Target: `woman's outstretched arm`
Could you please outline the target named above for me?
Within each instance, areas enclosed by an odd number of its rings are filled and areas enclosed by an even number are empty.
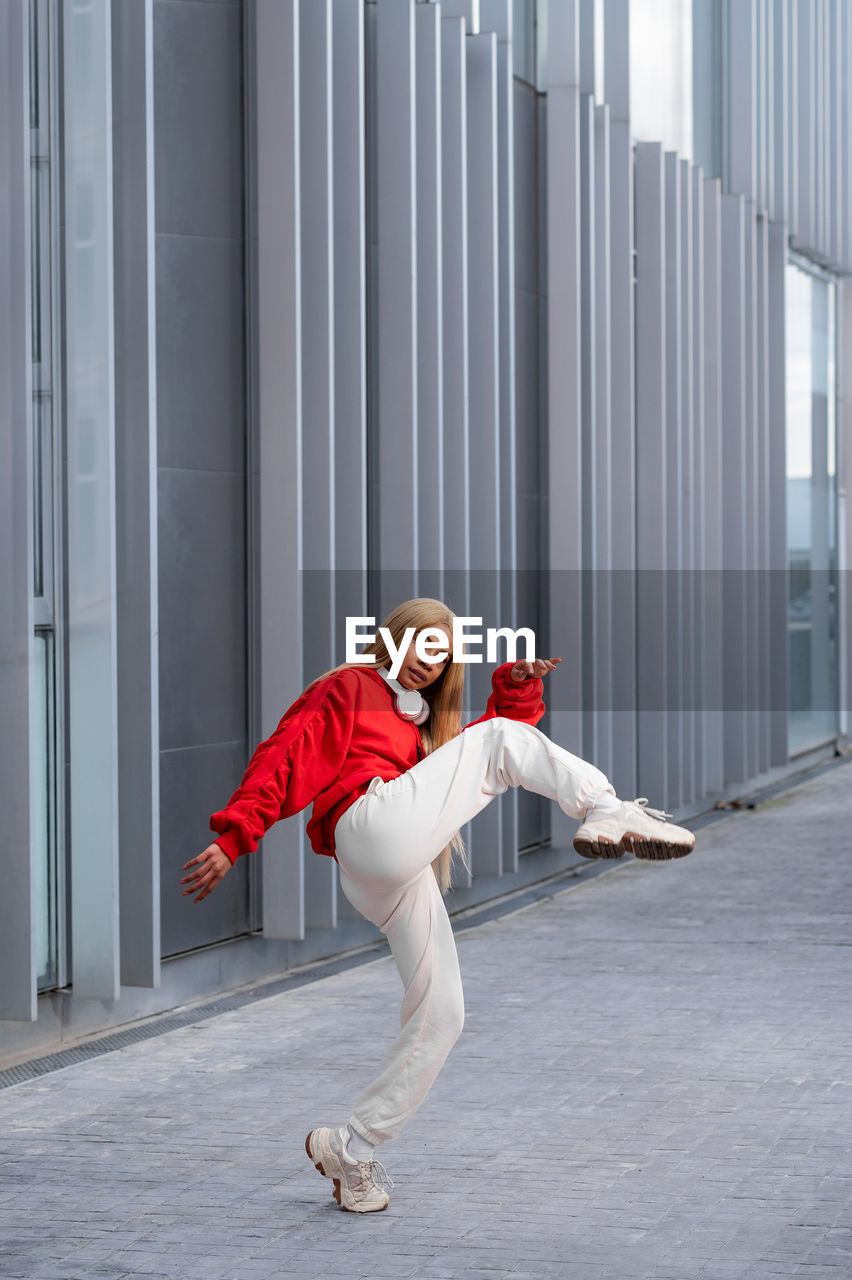
[[[277,820],[299,813],[337,777],[347,754],[353,730],[358,684],[351,672],[345,670],[309,689],[286,711],[273,734],[256,747],[239,786],[223,809],[211,815],[210,826],[219,838],[182,868],[191,873],[180,883],[188,885],[183,894],[198,893],[197,903],[209,894],[240,856],[256,851],[260,839]]]
[[[483,715],[470,723],[475,724],[497,716],[502,716],[534,725],[543,717],[546,708],[542,697],[543,689],[542,677],[555,668],[562,658],[553,659],[519,660],[514,663],[507,662],[497,667],[492,674],[492,690]]]

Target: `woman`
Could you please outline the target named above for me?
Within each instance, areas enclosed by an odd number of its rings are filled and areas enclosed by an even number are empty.
[[[396,1136],[423,1100],[463,1027],[464,1002],[454,937],[442,895],[450,888],[453,851],[468,865],[460,828],[510,786],[520,786],[556,801],[566,814],[584,821],[574,837],[575,849],[589,857],[618,857],[628,850],[650,860],[688,855],[694,844],[692,832],[665,822],[670,815],[645,807],[646,799],[621,803],[603,772],[568,752],[534,727],[544,714],[542,678],[562,659],[524,660],[496,667],[485,713],[463,729],[461,723],[465,663],[452,660],[452,611],[439,600],[418,597],[395,608],[382,625],[399,652],[408,628],[414,631],[395,681],[390,679],[391,658],[380,631],[364,655],[375,654],[375,665],[344,663],[314,680],[284,715],[274,733],[257,747],[236,793],[209,821],[219,838],[184,866],[184,893],[203,901],[241,855],[253,852],[266,829],[314,802],[307,832],[314,851],[337,859],[341,889],[356,909],[386,934],[404,986],[400,1031],[377,1077],[355,1103],[346,1125],[311,1130],[305,1149],[321,1173],[334,1181],[334,1195],[341,1208],[362,1213],[386,1208],[391,1181],[372,1153],[378,1144]],[[415,641],[423,630],[440,639],[446,658],[424,661],[416,654]]]

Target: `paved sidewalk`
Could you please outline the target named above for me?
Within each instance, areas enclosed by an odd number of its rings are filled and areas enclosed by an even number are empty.
[[[308,1128],[341,1121],[380,1061],[398,1025],[399,981],[390,957],[0,1092],[0,1275],[12,1277],[203,1277],[208,1280],[278,1277],[551,1277],[555,1280],[740,1280],[797,1275],[845,1280],[852,1275],[852,849],[848,833],[852,766],[844,764],[751,811],[737,811],[698,832],[696,851],[681,863],[616,865],[610,874],[457,936],[468,1009],[465,1030],[425,1103],[401,1136],[378,1151],[396,1185],[386,1212],[361,1216],[343,1213],[302,1149]]]

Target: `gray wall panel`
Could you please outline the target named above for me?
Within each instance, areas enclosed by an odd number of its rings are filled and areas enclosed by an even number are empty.
[[[377,266],[377,351],[376,450],[373,458],[382,500],[375,505],[375,540],[371,548],[374,566],[381,571],[375,614],[382,617],[406,595],[416,595],[416,567],[418,563],[418,492],[416,482],[416,457],[418,398],[416,239],[416,152],[415,5],[413,0],[378,0],[376,7],[376,210],[378,243]],[[394,571],[393,583],[384,573]]]
[[[799,172],[800,127],[799,112],[800,88],[798,73],[798,48],[799,4],[804,0],[785,0],[786,10],[786,78],[785,89],[787,136],[788,147],[786,173],[787,180],[784,216],[791,234],[795,234],[799,224],[800,213],[798,196]]]
[[[307,575],[302,600],[303,646],[303,685],[337,663],[339,629],[335,615],[335,521],[336,517],[334,331],[334,172],[332,106],[332,0],[302,0],[299,15],[300,101],[300,160],[301,268],[310,286],[301,291],[302,421],[301,483],[303,494],[327,494],[324,502],[308,501],[302,504],[302,563]],[[305,924],[328,930],[336,925],[336,873],[332,862],[305,848]]]
[[[771,217],[774,200],[774,134],[775,124],[773,87],[774,31],[774,0],[757,0],[756,21],[757,51],[757,126],[756,151],[757,181],[756,202],[760,211],[767,212]]]
[[[229,906],[229,897],[253,870],[248,860],[215,898],[196,908],[180,896],[177,869],[214,839],[206,824],[209,814],[223,807],[237,786],[254,744],[247,743],[246,404],[244,344],[242,18],[240,7],[217,8],[155,1],[153,14],[156,246],[157,398],[160,729],[160,827],[163,948],[169,953],[239,932],[248,926]],[[174,763],[204,748],[234,761],[236,768],[197,811],[175,785]],[[186,825],[191,812],[195,837]]]
[[[537,591],[531,599],[530,585],[540,564],[540,540],[538,534],[539,483],[538,464],[539,411],[538,398],[538,313],[537,228],[539,209],[534,178],[537,131],[534,93],[527,85],[516,82],[515,143],[516,156],[515,179],[515,270],[515,396],[517,443],[516,470],[518,518],[519,617],[530,617],[530,608],[537,607]],[[521,603],[523,593],[527,599]]]
[[[233,178],[242,163],[242,114],[233,108],[241,96],[241,16],[239,4],[198,6],[177,0],[155,0],[157,35],[155,135],[154,155],[159,229],[177,234],[240,238],[242,231],[242,188]],[[195,146],[175,146],[174,132],[194,140]]]
[[[703,380],[704,384],[704,431],[702,461],[704,476],[704,553],[702,565],[702,633],[705,638],[701,656],[704,675],[702,703],[704,710],[702,722],[705,790],[711,794],[720,793],[724,786],[723,697],[724,682],[722,637],[724,622],[722,591],[724,558],[723,541],[723,455],[722,262],[722,206],[721,183],[717,178],[704,179],[702,263],[704,304]]]
[[[540,597],[545,581],[541,568],[541,538],[542,506],[539,483],[538,353],[539,314],[542,303],[537,294],[518,289],[516,296],[517,341],[516,353],[517,418],[519,433],[518,464],[518,507],[517,514],[518,542],[517,623],[533,627],[537,638],[544,635],[540,619]],[[518,794],[518,847],[524,847],[550,836],[550,803],[540,796],[521,790]],[[555,679],[543,692],[547,707],[558,697],[558,683]]]
[[[797,108],[794,117],[797,130],[797,163],[794,179],[797,185],[797,213],[795,231],[797,242],[815,245],[815,124],[815,10],[812,0],[797,0],[795,38],[793,53],[793,67],[797,82]]]
[[[467,116],[467,70],[465,26],[461,18],[443,19],[441,26],[442,121],[441,159],[442,203],[443,392],[444,536],[445,565],[453,585],[453,599],[448,601],[456,613],[468,614],[466,572],[470,565],[469,400],[468,346],[469,332],[468,303]]]
[[[844,77],[844,60],[841,40],[842,28],[842,18],[837,0],[831,0],[829,7],[828,55],[831,90],[828,111],[828,126],[830,133],[827,156],[827,171],[829,212],[828,216],[829,232],[828,255],[835,263],[843,260],[842,234],[844,165],[841,148],[842,128],[842,97]]]
[[[636,771],[636,605],[635,540],[636,484],[634,299],[634,259],[633,159],[628,125],[624,120],[611,121],[610,134],[611,334],[611,464],[613,607],[617,625],[613,625],[612,642],[613,670],[613,736],[612,779],[619,795],[638,795]]]
[[[693,331],[695,320],[693,231],[694,233],[692,167],[688,161],[680,160],[678,168],[681,220],[681,313],[682,317],[680,426],[682,442],[679,484],[681,495],[680,525],[681,533],[681,561],[680,584],[681,606],[679,637],[681,673],[681,693],[677,709],[681,728],[681,803],[693,803],[698,797],[695,778],[696,725],[695,716],[695,653],[697,638],[694,622],[695,592],[694,509],[699,476],[695,466],[694,439],[694,369],[693,362],[694,350]]]
[[[771,560],[770,518],[772,495],[770,484],[770,445],[769,386],[770,376],[768,267],[769,221],[759,217],[756,224],[756,352],[755,371],[756,393],[755,488],[756,546],[754,583],[755,605],[757,612],[756,649],[756,686],[758,714],[755,718],[758,736],[757,751],[757,771],[763,773],[771,767],[770,696],[770,670],[764,656],[770,651],[771,639],[770,591],[771,579],[767,570]]]
[[[690,617],[693,636],[691,655],[691,706],[693,710],[692,730],[694,742],[694,799],[703,798],[707,793],[706,771],[707,767],[705,720],[706,649],[709,643],[706,626],[707,503],[706,498],[706,384],[705,349],[707,326],[707,304],[705,262],[705,177],[700,166],[692,166],[689,172],[691,191],[692,368],[691,391],[692,434],[691,441],[691,464],[692,483],[690,509],[692,548],[691,572],[692,594]]]
[[[493,31],[467,37],[468,215],[469,315],[470,497],[471,615],[483,618],[484,625],[502,625],[500,603],[501,538],[500,533],[500,301],[497,51],[497,40]],[[482,812],[471,834],[471,863],[475,874],[502,875],[502,797]],[[466,675],[474,717],[482,712],[490,689],[490,671],[484,664],[472,664]]]
[[[665,408],[664,463],[666,469],[664,510],[662,516],[664,531],[664,558],[658,567],[666,570],[665,634],[661,637],[666,647],[666,732],[668,740],[667,807],[681,805],[683,790],[682,775],[685,745],[683,741],[683,618],[682,570],[684,566],[682,533],[684,504],[682,482],[685,425],[682,419],[684,318],[682,307],[682,283],[683,265],[680,161],[675,151],[664,154],[665,211],[664,218],[664,272],[665,284],[664,317],[665,349],[663,357]],[[639,264],[639,287],[641,291],[644,274]]]
[[[659,143],[638,143],[635,152],[635,213],[637,264],[636,312],[636,365],[637,611],[637,726],[638,784],[641,794],[658,798],[655,803],[668,805],[670,789],[667,701],[668,679],[668,654],[667,507],[669,502],[667,464],[669,426],[667,412],[665,206],[664,157]]]
[[[779,124],[775,110],[775,0],[761,0],[762,44],[764,48],[764,81],[761,88],[764,119],[764,133],[762,137],[762,165],[764,169],[764,184],[761,195],[761,207],[771,219],[775,217],[775,130]]]
[[[594,99],[595,91],[595,33],[596,5],[595,0],[579,0],[579,84],[581,95],[587,95]]]
[[[119,593],[117,607],[119,823],[119,878],[121,977],[122,985],[158,986],[160,981],[159,716],[158,667],[157,528],[156,311],[154,264],[153,12],[151,2],[114,8],[112,31],[116,394],[116,579],[128,589]]]
[[[606,0],[603,13],[604,21],[603,39],[604,45],[604,97],[610,108],[611,120],[626,123],[629,119],[630,93],[630,0]]]
[[[757,328],[756,305],[757,269],[756,258],[756,207],[753,201],[746,201],[744,209],[744,341],[743,345],[745,396],[745,472],[743,477],[745,505],[744,515],[745,537],[744,547],[745,593],[745,640],[744,667],[746,702],[745,707],[746,761],[747,777],[754,777],[758,772],[756,697],[759,679],[758,623],[759,613],[758,549],[759,493],[757,399]]]
[[[611,392],[613,377],[611,350],[611,215],[609,127],[609,108],[604,104],[594,109],[593,136],[595,155],[594,175],[595,179],[593,214],[595,226],[594,333],[595,355],[596,410],[593,425],[593,474],[595,571],[594,578],[594,611],[595,645],[594,692],[596,711],[592,761],[611,778],[614,770],[613,675],[612,635],[615,629],[613,619],[612,527],[613,523],[611,434],[612,430]]]
[[[334,275],[333,338],[334,353],[335,451],[334,585],[332,605],[336,622],[333,643],[335,664],[343,659],[343,627],[346,616],[367,616],[367,516],[366,253],[365,52],[364,6],[345,0],[333,0],[332,77]],[[360,917],[336,884],[337,917]],[[311,849],[304,856],[315,857]]]
[[[512,47],[513,0],[480,0],[480,23],[482,32],[494,31],[496,39],[496,121],[497,179],[499,423],[499,536],[500,542],[499,625],[532,625],[518,614],[517,569],[517,467],[515,360],[515,288],[514,243],[515,239],[514,114]],[[504,874],[516,871],[518,866],[518,789],[511,789],[500,801],[503,849],[502,868]]]
[[[537,212],[537,254],[539,286],[538,291],[538,319],[537,380],[538,402],[539,443],[537,463],[540,504],[540,565],[545,574],[549,574],[551,553],[550,542],[550,526],[549,363],[548,342],[549,322],[549,248],[547,230],[549,199],[547,185],[541,184]],[[536,136],[535,140],[536,162],[540,172],[545,170],[548,141],[547,98],[538,95],[535,100]],[[543,586],[539,595],[539,634],[550,637],[550,592]],[[546,731],[550,731],[551,724],[549,712],[545,715]]]
[[[515,183],[515,197],[514,269],[516,290],[534,293],[538,288],[538,268],[537,217],[539,194],[537,189],[536,110],[536,95],[532,87],[519,80],[514,81],[514,153],[513,164]],[[520,338],[521,328],[519,321],[516,326],[516,335]]]
[[[251,455],[251,503],[258,558],[253,615],[257,700],[252,737],[256,741],[271,735],[285,709],[301,694],[303,665],[301,615],[304,580],[301,537],[300,439],[302,419],[301,319],[300,118],[299,0],[262,0],[256,6],[250,40],[256,56],[253,85],[254,145],[250,180],[256,203],[250,231],[250,314],[254,320]],[[301,939],[305,930],[304,858],[301,822],[275,824],[263,841],[263,929],[266,937]],[[280,662],[281,652],[295,655],[293,664]]]
[[[753,199],[756,192],[757,176],[756,151],[757,108],[756,59],[756,7],[758,0],[728,0],[727,15],[728,47],[728,95],[727,186],[729,190],[740,192]]]
[[[418,510],[417,594],[441,598],[442,586],[444,516],[443,459],[443,314],[441,101],[441,32],[440,9],[433,5],[415,6],[416,30],[417,288],[418,425],[416,470],[418,494],[422,497]]]
[[[539,289],[538,257],[540,245],[538,231],[543,196],[536,180],[539,137],[536,95],[531,86],[516,80],[514,86],[515,294],[515,380],[517,497],[517,561],[518,565],[516,615],[518,623],[533,626],[537,637],[543,637],[540,607],[542,585],[542,495],[540,475],[542,421],[539,361],[541,348],[540,313],[543,302]],[[522,790],[518,791],[518,847],[523,848],[549,837],[551,805],[544,798]],[[554,698],[554,685],[545,691],[546,705]]]
[[[744,707],[747,685],[746,661],[748,641],[746,614],[747,597],[744,571],[747,566],[747,537],[746,530],[747,482],[752,473],[748,467],[746,448],[748,415],[745,362],[747,358],[746,293],[745,201],[739,196],[725,194],[722,199],[722,327],[723,521],[722,525],[723,577],[723,641],[725,782],[743,782],[747,775],[746,734]]]
[[[724,7],[716,0],[692,0],[692,34],[693,38],[692,61],[693,159],[710,176],[721,176],[723,145],[722,131],[723,121],[722,47],[723,27],[722,16]],[[627,0],[619,0],[620,5]]]
[[[548,576],[545,625],[549,652],[564,656],[550,712],[549,734],[574,753],[582,752],[582,602],[580,572],[582,566],[581,399],[580,228],[580,108],[578,58],[579,25],[576,0],[569,0],[549,14],[549,43],[547,125],[544,150],[547,176],[546,232],[547,420],[546,455]],[[556,806],[551,806],[552,840],[555,847],[568,844],[577,825]]]
[[[777,221],[784,222],[788,218],[790,105],[789,100],[789,35],[788,0],[772,0],[772,67],[773,71],[771,109],[771,117],[773,124],[773,145],[772,166],[773,184],[770,216]]]
[[[583,611],[586,616],[595,617],[596,518],[598,506],[596,491],[595,454],[598,420],[596,362],[597,356],[596,289],[597,258],[595,204],[596,154],[594,132],[594,98],[581,90],[580,99],[580,300],[581,322],[580,365],[581,393],[581,478],[583,501],[581,510],[582,580]],[[597,658],[595,645],[585,645],[581,654],[583,702],[583,752],[591,759],[597,758],[595,673]]]
[[[174,874],[179,856],[173,833],[183,828],[185,801],[170,787],[169,751],[242,743],[240,766],[201,816],[222,808],[238,785],[249,756],[247,684],[246,383],[244,360],[243,176],[242,13],[238,7],[218,10],[157,0],[153,9],[153,72],[155,147],[155,225],[158,505],[158,562],[161,898],[184,905]],[[219,939],[228,920],[235,934],[246,926],[225,908],[207,905],[193,916],[186,946]],[[168,951],[182,950],[179,907],[165,918],[163,944]],[[184,850],[184,862],[214,838],[207,829],[198,844]],[[180,85],[171,84],[176,50],[180,51]],[[208,116],[206,105],[215,93],[222,98]],[[208,144],[208,127],[217,145]],[[252,873],[248,863],[238,876]]]
[[[363,6],[344,0],[333,0],[333,73],[334,279],[335,476],[335,555],[336,575],[335,616],[337,620],[335,661],[340,661],[341,620],[348,615],[366,614],[367,516],[366,426],[366,270],[364,24]]]

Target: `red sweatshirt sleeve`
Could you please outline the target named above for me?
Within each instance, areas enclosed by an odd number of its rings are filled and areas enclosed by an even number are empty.
[[[352,672],[344,670],[302,694],[285,713],[273,734],[257,746],[239,786],[224,808],[210,816],[210,829],[217,833],[217,842],[233,864],[239,855],[254,852],[262,836],[277,820],[296,814],[313,801],[339,774],[347,754],[352,736],[358,684]]]
[[[534,725],[544,716],[546,708],[542,697],[543,691],[543,682],[540,677],[528,678],[522,682],[514,681],[510,674],[513,663],[507,662],[495,668],[492,674],[492,694],[489,696],[484,714],[470,724],[475,724],[493,717],[502,716]]]

